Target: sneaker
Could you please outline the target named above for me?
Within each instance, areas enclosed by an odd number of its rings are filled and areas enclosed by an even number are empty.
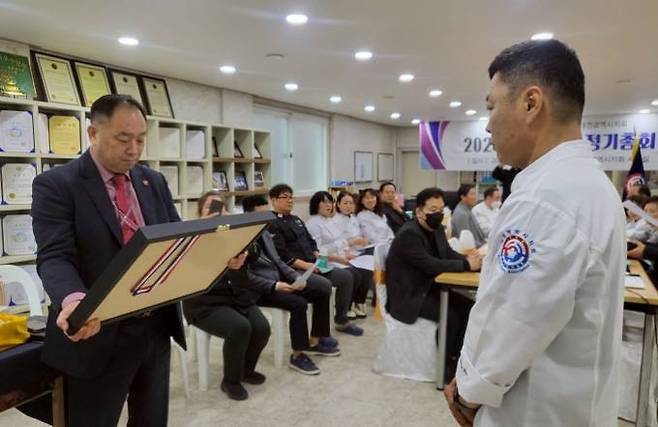
[[[338,345],[338,341],[334,338],[330,336],[326,337],[320,337],[319,339],[319,343],[324,346],[327,347],[337,347]]]
[[[290,356],[289,367],[303,374],[308,375],[316,375],[320,374],[320,371],[312,360],[305,354],[301,353],[300,355],[296,357],[293,355]]]
[[[362,319],[367,318],[366,308],[365,304],[355,304],[354,306],[354,310],[353,310],[356,315],[357,318]]]
[[[230,383],[223,380],[220,387],[222,391],[226,393],[230,399],[240,401],[248,399],[248,393],[246,389],[239,383]]]
[[[327,347],[320,344],[313,346],[309,346],[305,351],[307,354],[314,355],[333,357],[340,356],[340,350],[336,347]]]
[[[264,383],[266,379],[265,375],[255,371],[252,372],[244,375],[243,382],[254,385],[259,385]]]
[[[363,329],[351,323],[348,323],[344,325],[335,324],[335,329],[340,332],[355,336],[359,336],[363,335]]]
[[[353,310],[349,310],[347,313],[347,318],[351,320],[353,320],[357,318],[357,314]]]

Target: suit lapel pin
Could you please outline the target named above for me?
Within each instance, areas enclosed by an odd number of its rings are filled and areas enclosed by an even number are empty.
[[[149,184],[148,180],[144,179],[142,182],[144,186],[148,186]]]

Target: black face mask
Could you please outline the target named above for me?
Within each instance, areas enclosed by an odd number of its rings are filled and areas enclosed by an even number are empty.
[[[430,213],[426,213],[425,216],[426,216],[425,221],[428,227],[434,230],[439,230],[442,225],[443,220],[444,216],[443,212],[439,211],[439,212]]]

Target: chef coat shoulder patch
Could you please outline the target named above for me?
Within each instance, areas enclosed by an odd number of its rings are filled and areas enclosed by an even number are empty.
[[[517,229],[505,231],[502,235],[502,245],[498,257],[499,264],[502,270],[507,273],[519,273],[525,270],[529,267],[531,256],[535,254],[535,242],[525,233]]]

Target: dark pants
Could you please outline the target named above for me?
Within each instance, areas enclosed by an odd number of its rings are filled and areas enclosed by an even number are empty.
[[[367,295],[369,289],[374,289],[373,272],[369,270],[360,268],[352,267],[348,269],[353,277],[353,302],[357,304],[361,304],[365,303]]]
[[[165,427],[167,423],[169,396],[170,344],[169,332],[164,316],[161,314],[148,318],[139,319],[133,318],[121,321],[113,354],[105,371],[99,377],[88,379],[66,377],[66,388],[68,408],[68,427],[105,427],[113,427],[117,425],[127,395],[128,398],[129,427]]]
[[[458,293],[450,291],[448,310],[448,318],[446,344],[446,355],[445,378],[449,381],[453,378],[456,372],[456,367],[460,354],[471,308],[474,304],[474,301]],[[419,317],[438,322],[439,320],[440,288],[437,286],[431,289],[426,298],[419,314]]]
[[[335,310],[334,323],[341,325],[347,324],[349,321],[347,314],[350,308],[353,296],[354,282],[352,274],[349,271],[349,269],[334,268],[333,270],[322,275],[331,281],[332,286],[336,287]]]
[[[330,316],[329,312],[331,289],[331,283],[320,275],[311,275],[307,281],[306,287],[302,290],[289,294],[277,292],[261,295],[257,305],[282,309],[290,312],[289,328],[292,348],[295,351],[302,351],[307,349],[309,345],[309,336],[306,312],[309,303],[313,304],[311,337],[326,337],[330,335]]]
[[[241,309],[244,313],[231,306],[217,305],[208,315],[197,320],[195,325],[206,332],[224,338],[223,349],[223,355],[224,381],[231,383],[239,383],[245,374],[252,373],[255,369],[260,354],[266,345],[270,335],[270,328],[269,323],[258,307],[254,305],[246,309]]]

